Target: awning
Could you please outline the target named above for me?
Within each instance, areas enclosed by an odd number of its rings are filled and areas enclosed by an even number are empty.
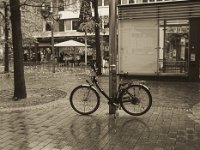
[[[78,32],[74,30],[70,31],[72,30],[68,31],[62,32],[54,32],[54,38],[63,37],[84,37],[85,35],[85,33],[83,32]],[[33,37],[36,38],[51,38],[51,32],[49,31],[45,31],[47,32],[35,32]],[[109,29],[104,30],[107,32],[104,33],[100,32],[100,35],[105,36],[105,35],[109,35]],[[87,33],[88,36],[94,36],[94,33]]]
[[[51,44],[49,43],[40,43],[39,42],[38,47],[51,47]]]
[[[119,20],[123,20],[142,19],[152,19],[154,18],[162,20],[166,19],[173,20],[181,19],[198,18],[200,17],[200,2],[198,1],[189,1],[184,0],[186,1],[170,1],[155,3],[136,4],[126,5],[122,5],[118,6],[118,13],[119,11],[118,18]]]

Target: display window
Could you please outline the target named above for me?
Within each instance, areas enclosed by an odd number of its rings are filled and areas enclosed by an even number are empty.
[[[164,21],[160,21],[160,30],[159,39],[160,37],[159,45],[160,49],[159,52],[159,56],[160,66],[159,71],[165,73],[185,73],[187,72],[188,64],[188,55],[189,27],[189,21],[187,20],[162,20]]]

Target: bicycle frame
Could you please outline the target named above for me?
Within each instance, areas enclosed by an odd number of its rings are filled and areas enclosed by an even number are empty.
[[[132,82],[122,83],[118,85],[118,89],[116,94],[115,97],[109,97],[107,93],[103,90],[99,84],[98,80],[95,78],[98,76],[94,75],[96,76],[91,76],[91,80],[92,84],[87,80],[86,81],[89,85],[90,86],[96,85],[95,86],[100,93],[112,104],[118,104],[120,101],[121,95],[119,94],[123,92],[123,90],[126,90],[126,88],[121,88],[125,86],[130,86],[134,84],[132,83],[134,82]],[[135,84],[133,85],[141,85],[142,86],[148,90],[150,89],[148,87],[144,85],[139,83],[140,84]],[[91,65],[92,70],[96,73],[96,70],[94,64]],[[122,76],[125,76],[129,73],[126,73]],[[135,96],[131,95],[129,96],[133,97]],[[130,94],[128,91],[126,92]],[[112,100],[116,99],[115,100],[115,101]]]
[[[95,85],[95,86],[98,90],[108,101],[112,101],[112,98],[108,96],[108,94],[103,90],[99,84],[98,79],[97,81],[96,77],[92,76],[94,77],[91,77],[91,79],[92,85],[87,79],[86,82],[91,86]]]
[[[117,104],[121,101],[119,101],[121,95],[119,94],[121,93],[123,89],[120,87],[122,87],[126,85],[131,85],[128,83],[124,83],[119,85],[118,88],[117,92],[115,97],[109,97],[107,93],[103,90],[99,84],[98,79],[97,81],[96,76],[92,76],[91,79],[92,85],[87,79],[86,82],[90,85],[88,86],[97,87],[95,88],[94,89],[98,88],[96,89],[107,99],[109,103],[113,104]],[[117,101],[112,101],[115,99]]]
[[[92,84],[90,84],[90,83],[87,79],[86,82],[91,86],[93,86],[93,83],[97,89],[107,100],[113,104],[114,103],[113,99],[117,99],[117,104],[119,100],[118,101],[119,93],[118,95],[119,91],[119,87],[120,87],[119,85],[117,93],[115,97],[111,97],[103,90],[99,84],[98,80],[96,79],[96,75],[95,76],[91,76],[91,80]],[[95,65],[93,62],[91,65],[91,68],[95,73],[96,74],[96,70]]]

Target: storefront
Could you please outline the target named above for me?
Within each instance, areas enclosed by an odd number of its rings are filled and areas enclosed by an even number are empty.
[[[200,43],[200,2],[181,1],[179,2],[172,2],[148,4],[126,5],[118,6],[119,14],[119,52],[118,50],[119,58],[119,73],[127,72],[134,75],[142,75],[165,76],[182,76],[194,81],[199,80],[199,73]]]

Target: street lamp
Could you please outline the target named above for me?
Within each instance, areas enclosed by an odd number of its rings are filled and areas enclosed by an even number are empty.
[[[50,6],[48,5],[46,6],[44,2],[42,5],[41,14],[44,19],[45,19],[48,24],[50,24],[51,30],[51,47],[52,51],[53,67],[53,71],[51,72],[55,73],[55,61],[56,63],[55,56],[54,41],[54,21],[58,21],[60,19],[61,15],[62,14],[56,15],[53,14],[53,8],[51,4]]]

